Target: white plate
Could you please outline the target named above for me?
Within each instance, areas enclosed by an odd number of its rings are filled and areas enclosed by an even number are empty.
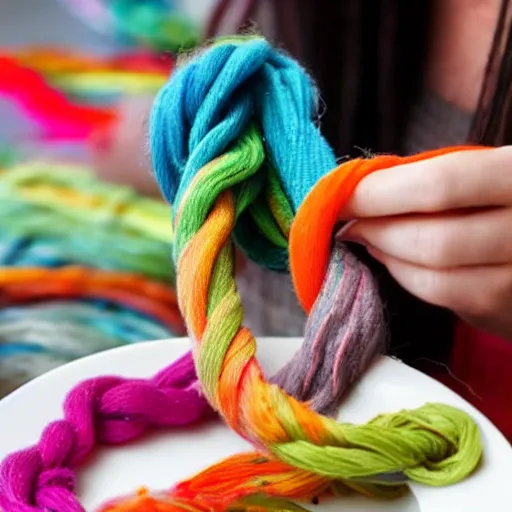
[[[469,412],[478,423],[482,431],[485,457],[481,467],[475,474],[460,484],[443,488],[434,488],[412,485],[412,494],[392,503],[373,502],[359,497],[339,499],[327,504],[308,507],[319,512],[330,511],[457,512],[512,511],[512,448],[495,427],[479,412],[441,384],[390,358],[380,358],[344,403],[339,415],[345,421],[364,422],[380,413],[421,406],[428,401],[436,401],[454,405]],[[80,496],[87,511],[92,511],[106,500],[132,492],[142,485],[158,490],[169,488],[177,481],[190,476],[222,458],[251,447],[219,422],[200,427],[152,435],[128,446],[101,449],[91,463],[79,471]],[[163,361],[172,362],[190,348],[189,340],[174,339],[135,345],[108,351],[79,360],[59,368],[31,382],[0,402],[0,459],[10,452],[36,442],[41,431],[48,422],[61,417],[61,405],[67,391],[82,379],[108,374],[137,377],[149,376],[161,369]],[[273,374],[290,358],[300,345],[300,339],[263,338],[258,341],[258,352],[261,363],[267,375]]]

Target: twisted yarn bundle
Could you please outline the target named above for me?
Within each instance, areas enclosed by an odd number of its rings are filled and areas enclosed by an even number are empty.
[[[1,225],[0,250],[3,266],[21,265],[51,267],[69,263],[106,270],[114,270],[138,274],[174,286],[174,268],[169,261],[173,238],[172,228],[169,224],[169,209],[161,202],[139,196],[130,188],[103,182],[97,179],[87,167],[71,164],[40,161],[19,163],[0,172],[0,218],[10,219]]]
[[[168,221],[168,209],[159,202],[139,197],[132,190],[98,181],[85,168],[64,164],[58,165],[47,162],[30,162],[16,165],[0,172],[0,217],[9,221],[2,223],[0,231],[0,396],[4,396],[32,378],[69,361],[103,350],[141,341],[169,338],[185,333],[174,290],[174,274],[169,264],[172,234]]]
[[[110,129],[118,120],[116,106],[121,96],[133,94],[155,94],[164,85],[166,77],[173,66],[173,58],[169,56],[157,56],[143,52],[97,57],[52,49],[38,48],[8,53],[0,52],[0,63],[4,72],[0,77],[0,94],[16,104],[24,116],[36,124],[41,137],[47,142],[54,141],[83,142],[96,133]]]
[[[20,107],[25,114],[37,123],[47,137],[65,138],[72,140],[89,136],[93,130],[109,125],[115,118],[115,113],[110,109],[75,104],[71,101],[60,91],[48,85],[40,74],[34,70],[19,64],[11,55],[0,55],[0,64],[2,71],[0,78],[0,95],[5,96]]]
[[[228,425],[266,455],[307,473],[288,485],[287,496],[308,497],[302,478],[308,477],[316,492],[323,481],[335,488],[339,481],[379,494],[391,485],[411,480],[432,485],[444,485],[456,482],[475,470],[481,452],[476,424],[464,413],[442,404],[428,404],[418,410],[385,415],[363,426],[343,425],[312,410],[313,399],[307,393],[292,397],[283,388],[266,381],[255,357],[255,340],[242,324],[243,314],[234,279],[232,232],[240,248],[261,264],[273,269],[285,263],[286,249],[272,241],[280,235],[286,239],[286,218],[303,207],[307,195],[320,179],[336,167],[334,155],[313,121],[317,95],[310,80],[296,62],[278,52],[260,38],[222,40],[177,72],[156,100],[151,126],[153,165],[163,193],[174,208],[175,240],[174,253],[178,275],[177,285],[179,305],[194,343],[194,356],[199,379],[208,401],[222,416]],[[339,348],[330,370],[339,387],[346,368],[341,361],[366,361],[365,354],[375,354],[375,333],[383,328],[376,319],[380,306],[360,263],[349,256],[346,248],[337,245],[330,251],[331,267],[340,266],[340,279],[322,276],[324,295],[337,286],[358,290],[343,320],[347,331],[319,329],[314,343],[319,347],[333,344]],[[338,209],[364,174],[397,163],[400,159],[384,157],[369,164],[358,160],[359,172],[342,171],[340,181],[347,189],[334,206]],[[322,324],[326,311],[337,304],[318,295],[306,298],[299,286],[303,305],[310,312],[309,329]],[[300,254],[317,251],[302,231],[317,227],[304,215],[294,221],[291,236],[299,239],[290,248],[301,246]],[[329,228],[334,205],[317,201],[316,206],[328,213],[327,223]],[[269,191],[266,176],[276,172],[280,186]],[[260,238],[256,247],[237,234],[240,230]],[[314,270],[296,255],[296,266],[302,266],[304,279]],[[268,246],[281,253],[281,259],[269,258]],[[326,267],[319,260],[314,274],[324,275]],[[366,365],[362,364],[353,372],[359,376]],[[269,494],[270,485],[264,485],[259,491]],[[236,460],[229,469],[236,473]],[[247,230],[250,223],[260,229]],[[300,386],[289,389],[296,394]]]
[[[49,425],[43,433],[38,445],[13,454],[3,461],[0,470],[0,511],[5,512],[45,512],[52,511],[85,512],[75,494],[77,482],[75,468],[86,459],[97,444],[122,444],[138,438],[149,429],[176,427],[194,423],[208,414],[209,407],[197,390],[194,368],[192,358],[187,355],[150,379],[128,379],[117,377],[102,377],[85,381],[70,391],[64,405],[64,418]]]
[[[200,511],[298,509],[281,498],[317,502],[319,497],[355,491],[371,496],[392,497],[404,492],[408,481],[437,486],[457,483],[475,470],[482,452],[477,426],[466,413],[442,404],[427,404],[419,409],[381,415],[364,425],[338,423],[332,417],[349,386],[363,374],[375,355],[383,350],[384,326],[382,310],[373,276],[345,245],[331,242],[336,214],[360,179],[367,173],[402,162],[397,156],[354,161],[336,168],[334,155],[315,123],[317,94],[309,77],[298,64],[258,37],[221,39],[178,70],[160,93],[154,105],[150,129],[153,165],[163,193],[173,206],[178,302],[194,345],[192,353],[201,392],[230,428],[253,444],[258,453],[241,454],[228,459],[158,496],[142,495],[106,504],[105,511]],[[303,347],[291,362],[268,382],[257,362],[255,337],[243,325],[243,310],[234,279],[234,244],[253,260],[272,270],[287,271],[289,261],[300,300],[310,314]],[[67,405],[63,422],[49,426],[37,446],[8,457],[0,471],[0,504],[7,510],[38,511],[65,505],[69,511],[82,510],[75,496],[74,470],[81,458],[75,455],[83,427]],[[92,426],[105,409],[97,408],[104,390],[98,385],[95,404],[86,400],[79,387],[70,394]],[[142,404],[121,419],[111,408],[112,420],[160,425]],[[62,428],[69,432],[68,451],[54,456]],[[89,452],[94,442],[110,442],[93,429],[86,448]],[[328,183],[342,195],[320,194]],[[153,380],[136,382],[152,388]],[[158,414],[179,413],[163,408]],[[325,214],[327,228],[318,223]],[[308,251],[315,255],[302,261]],[[311,204],[320,210],[312,214]],[[183,385],[190,390],[191,380]]]
[[[33,378],[70,361],[104,350],[147,340],[162,339],[181,334],[181,319],[177,310],[174,294],[165,286],[132,276],[67,267],[62,269],[26,268],[22,269],[0,268],[0,289],[2,296],[2,308],[0,312],[0,397],[4,396]],[[148,294],[141,299],[140,292],[144,291]]]
[[[138,51],[126,52],[109,56],[98,56],[83,54],[51,48],[29,48],[6,56],[16,60],[18,64],[39,73],[47,82],[51,86],[63,92],[70,97],[81,101],[102,102],[111,101],[121,94],[156,93],[164,84],[169,73],[173,69],[174,61],[172,55],[154,55],[145,51]],[[18,88],[24,85],[18,83]]]

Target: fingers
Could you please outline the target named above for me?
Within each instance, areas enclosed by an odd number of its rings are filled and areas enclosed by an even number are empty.
[[[343,220],[361,218],[391,216],[414,212],[421,213],[431,213],[470,207],[499,206],[512,205],[512,146],[493,149],[457,152],[376,172],[363,179],[357,188],[348,206],[339,216]]]
[[[349,228],[343,238],[371,246],[390,256],[415,265],[440,269],[459,266],[482,265],[491,265],[512,262],[512,208],[499,208],[475,213],[462,213],[438,215],[414,215],[357,221]]]
[[[369,249],[370,253],[385,265],[390,273],[399,284],[412,294],[426,302],[453,310],[461,316],[471,318],[478,318],[483,325],[487,319],[495,319],[498,312],[510,304],[510,290],[512,290],[512,267],[508,265],[498,266],[464,267],[437,270],[410,264],[392,257],[373,249]]]

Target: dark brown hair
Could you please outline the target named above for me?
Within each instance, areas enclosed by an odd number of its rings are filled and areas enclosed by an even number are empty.
[[[489,57],[485,75],[482,86],[478,107],[474,119],[470,135],[470,141],[495,146],[507,145],[512,143],[512,27],[512,6],[510,0],[502,0],[500,12]]]
[[[278,23],[279,41],[307,67],[318,84],[326,109],[322,119],[322,130],[340,156],[353,153],[357,146],[381,152],[400,152],[403,129],[409,108],[421,83],[421,70],[426,50],[431,3],[427,0],[358,0],[328,1],[306,0],[286,0],[275,2]]]

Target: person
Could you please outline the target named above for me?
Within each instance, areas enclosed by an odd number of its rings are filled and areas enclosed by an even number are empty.
[[[339,155],[353,155],[361,147],[376,152],[409,153],[469,142],[493,146],[488,149],[453,154],[376,173],[362,180],[346,210],[340,213],[340,220],[357,220],[344,235],[377,275],[387,314],[390,333],[389,353],[444,382],[486,414],[512,441],[512,229],[512,121],[511,110],[512,84],[510,24],[512,8],[508,0],[453,0],[383,1],[301,2],[301,9],[293,9],[294,1],[276,2],[275,23],[280,43],[307,66],[318,83],[326,109],[321,118],[322,130]],[[272,274],[245,260],[237,281],[246,309],[246,322],[257,336],[300,336],[303,332],[305,317],[297,303],[289,276]],[[151,98],[138,98],[129,108],[107,144],[95,144],[96,167],[109,179],[117,168],[124,170],[113,179],[129,180],[156,194],[147,159],[142,162],[144,134],[142,118],[150,108]]]

